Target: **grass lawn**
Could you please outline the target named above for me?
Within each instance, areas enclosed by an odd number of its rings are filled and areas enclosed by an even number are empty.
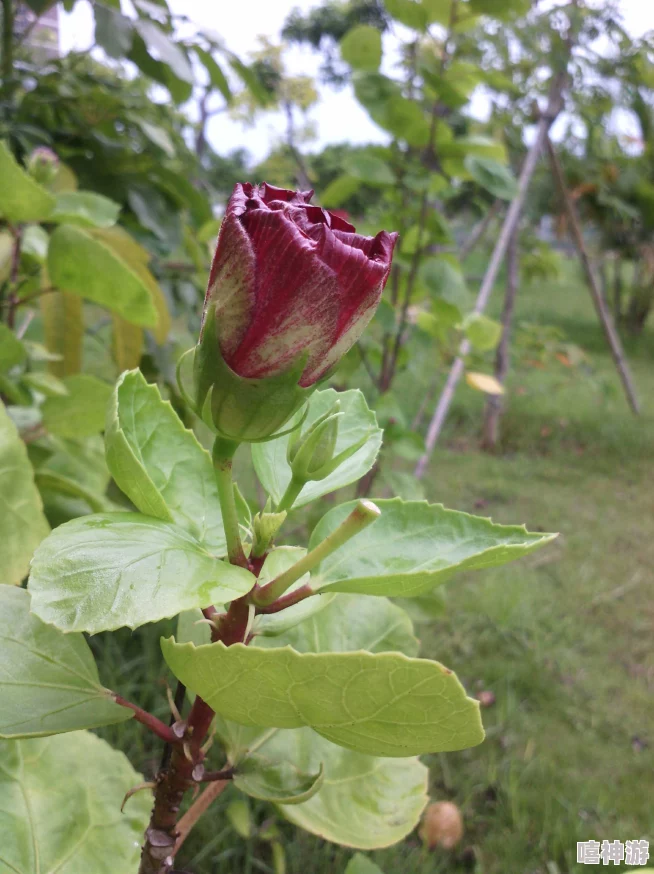
[[[522,290],[517,319],[558,325],[589,354],[590,370],[571,378],[560,370],[519,369],[511,375],[503,445],[496,455],[481,454],[477,447],[482,396],[465,387],[460,388],[444,438],[434,456],[426,484],[428,499],[510,523],[526,521],[528,528],[562,532],[552,546],[515,565],[459,577],[447,586],[447,610],[438,621],[417,627],[424,653],[454,668],[470,691],[493,690],[497,702],[483,711],[488,738],[478,749],[430,758],[433,799],[452,799],[461,806],[467,826],[463,842],[453,854],[423,852],[415,837],[393,849],[371,855],[387,874],[472,871],[487,874],[557,874],[588,869],[576,865],[576,840],[646,838],[654,843],[654,676],[652,573],[654,554],[654,333],[649,333],[627,347],[644,410],[640,420],[630,416],[582,281],[571,268],[566,281]],[[179,866],[197,874],[248,874],[257,870],[272,871],[265,849],[237,838],[221,813],[231,796],[226,793],[180,855]],[[154,702],[146,688],[147,676],[161,662],[155,632],[102,636],[97,643],[105,682],[142,704],[164,714],[165,700],[160,688]],[[351,853],[285,827],[288,874],[341,874]],[[151,774],[156,750],[132,722],[105,730],[104,735],[121,746],[136,766]],[[254,810],[260,821],[270,814],[263,806]]]

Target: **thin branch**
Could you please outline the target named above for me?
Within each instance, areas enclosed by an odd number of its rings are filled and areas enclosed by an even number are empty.
[[[153,715],[119,695],[114,693],[112,697],[117,704],[133,711],[136,720],[145,726],[160,738],[170,745],[179,744],[180,739],[176,736],[170,727]]]
[[[188,836],[195,824],[212,803],[230,784],[231,780],[225,780],[210,783],[181,818],[177,824],[177,837],[174,849],[174,856],[178,853],[182,845]]]

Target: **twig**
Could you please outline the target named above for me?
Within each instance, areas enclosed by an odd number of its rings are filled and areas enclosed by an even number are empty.
[[[151,731],[168,744],[179,744],[180,739],[175,735],[171,728],[156,717],[119,695],[114,693],[113,698],[116,703],[133,711],[136,720],[151,730]]]
[[[174,849],[174,854],[176,855],[197,821],[208,808],[211,804],[230,784],[231,780],[226,780],[211,783],[199,796],[184,815],[182,816],[177,825],[177,837]]]

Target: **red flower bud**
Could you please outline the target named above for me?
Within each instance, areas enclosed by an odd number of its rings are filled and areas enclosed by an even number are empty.
[[[303,361],[304,365],[298,383],[302,387],[312,386],[351,348],[373,316],[389,274],[396,234],[383,231],[373,238],[355,234],[354,227],[338,215],[309,204],[313,192],[296,192],[264,184],[237,184],[227,206],[211,270],[202,324],[211,305],[215,305],[215,322],[221,355],[234,373],[249,380],[278,376]]]

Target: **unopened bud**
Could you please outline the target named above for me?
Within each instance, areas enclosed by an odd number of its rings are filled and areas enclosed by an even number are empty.
[[[48,147],[42,146],[34,149],[28,158],[26,163],[26,167],[31,176],[38,182],[43,185],[47,185],[51,183],[57,174],[59,167],[59,160],[56,154]]]

